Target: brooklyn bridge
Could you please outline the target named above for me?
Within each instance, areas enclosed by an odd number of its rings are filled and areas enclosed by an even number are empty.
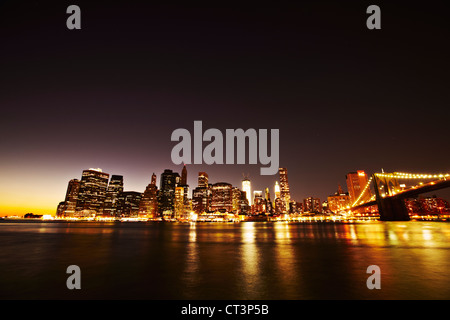
[[[405,203],[405,199],[412,198],[424,193],[432,192],[438,190],[450,187],[450,174],[438,174],[430,175],[424,174],[402,173],[397,172],[389,173],[374,173],[368,181],[362,192],[352,204],[349,210],[356,211],[373,206],[377,206],[381,221],[409,221],[410,217]],[[405,182],[410,182],[408,187]]]

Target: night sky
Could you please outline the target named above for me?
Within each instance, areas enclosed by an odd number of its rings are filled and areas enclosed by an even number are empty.
[[[179,4],[167,1],[151,5],[147,2],[81,1],[1,1],[0,6],[0,214],[55,213],[58,202],[64,200],[68,181],[80,177],[83,169],[102,168],[105,173],[124,175],[125,190],[143,192],[154,171],[159,178],[165,168],[181,172],[182,166],[173,165],[170,155],[175,142],[170,141],[172,130],[184,127],[193,133],[193,120],[202,120],[204,129],[280,129],[280,167],[287,167],[292,199],[299,201],[310,195],[324,200],[341,185],[346,189],[345,174],[352,171],[387,172],[450,173],[449,159],[450,73],[450,20],[443,1],[426,1],[419,5],[404,1],[387,2],[383,1],[278,1],[248,4],[226,1],[184,1]],[[188,182],[192,188],[197,187],[197,173],[202,170],[209,174],[210,182],[228,182],[240,188],[243,174],[249,174],[253,189],[260,190],[269,187],[273,197],[273,186],[278,176],[259,176],[260,165],[204,165],[188,165]],[[381,7],[381,30],[368,30],[366,7],[375,3]],[[66,8],[75,3],[81,8],[81,30],[68,30]]]

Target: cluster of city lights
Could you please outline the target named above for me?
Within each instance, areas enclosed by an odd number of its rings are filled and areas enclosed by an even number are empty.
[[[434,178],[439,179],[446,178],[450,176],[450,174],[423,174],[403,173],[395,172],[393,173],[377,173],[375,174],[379,177],[391,178],[406,179],[430,179]]]

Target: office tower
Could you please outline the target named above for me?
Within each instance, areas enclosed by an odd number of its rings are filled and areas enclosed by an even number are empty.
[[[239,214],[242,215],[249,214],[251,210],[250,206],[249,205],[247,196],[245,191],[240,191],[239,210]]]
[[[228,183],[220,182],[212,185],[212,190],[211,208],[213,211],[228,212],[232,212],[233,208],[232,203],[232,185]]]
[[[281,195],[280,186],[277,180],[275,183],[274,189],[275,197],[273,206],[274,208],[274,213],[279,214],[285,212],[286,208],[286,204],[284,200],[281,199]]]
[[[266,212],[268,213],[272,213],[273,211],[273,206],[270,197],[269,187],[268,189],[266,186],[265,191],[265,198]]]
[[[212,195],[211,190],[211,186],[208,182],[208,174],[204,172],[198,172],[198,187],[193,190],[192,195],[192,201],[191,203],[193,211],[198,214],[211,211],[211,197]]]
[[[349,194],[352,205],[358,198],[368,182],[368,178],[366,173],[362,170],[358,170],[357,172],[351,172],[346,175],[346,181]],[[368,201],[371,197],[370,187],[360,200],[361,201]]]
[[[290,197],[290,191],[289,186],[287,173],[287,169],[285,168],[279,168],[280,188],[280,197],[284,202],[286,211],[289,211]]]
[[[123,192],[123,176],[119,175],[112,175],[109,184],[107,188],[105,202],[104,204],[103,215],[107,217],[112,217],[116,216],[116,212],[118,203],[118,198],[120,193]]]
[[[235,212],[239,212],[240,210],[240,205],[241,193],[240,189],[236,187],[232,187],[232,211]]]
[[[252,201],[251,184],[250,180],[247,178],[246,178],[242,180],[242,191],[245,191],[247,196],[248,204],[251,206],[253,202]]]
[[[334,213],[338,213],[338,212],[347,210],[347,207],[351,206],[351,203],[349,194],[344,192],[339,184],[337,192],[333,195],[327,197],[328,207],[328,209]]]
[[[151,218],[157,218],[157,207],[158,203],[157,192],[158,190],[156,184],[156,176],[153,172],[151,179],[151,183],[146,187],[146,189],[143,194],[141,201],[139,205],[139,215],[144,216]]]
[[[289,206],[289,213],[292,214],[297,214],[298,212],[297,202],[295,201],[290,201]]]
[[[185,167],[183,167],[181,176],[180,183],[182,185],[187,185],[187,172],[186,165],[183,166]]]
[[[307,198],[305,198],[303,204],[303,208],[304,212],[313,213],[321,213],[322,211],[322,205],[319,198],[309,197]]]
[[[125,217],[134,217],[138,216],[139,212],[139,207],[142,197],[142,193],[133,191],[124,191],[119,194],[118,199],[118,203],[116,209],[116,216]]]
[[[266,202],[262,195],[262,191],[259,191],[255,190],[254,193],[252,209],[252,213],[255,214],[264,213],[266,209],[266,205],[265,204]]]
[[[189,206],[190,201],[189,200],[189,186],[187,183],[187,169],[185,164],[182,170],[182,175],[181,175],[179,187],[182,187],[183,189],[183,200],[185,208],[185,210],[187,210]]]
[[[91,168],[91,169],[83,171],[79,189],[75,215],[78,216],[89,216],[102,214],[109,178],[109,174],[103,173],[101,169],[95,169]]]
[[[299,213],[303,213],[304,209],[303,211],[303,202],[296,202],[297,212]]]
[[[265,194],[265,199],[270,202],[270,195],[269,188],[266,187],[264,192]]]
[[[57,216],[60,216],[71,217],[75,215],[76,205],[77,202],[80,185],[80,181],[77,179],[71,179],[68,184],[68,187],[66,192],[65,201],[59,204],[58,209]]]
[[[200,214],[204,212],[209,212],[211,209],[211,189],[208,187],[198,187],[193,190],[192,197],[192,209],[195,213]]]
[[[172,217],[174,212],[175,188],[179,185],[180,179],[179,174],[168,169],[166,169],[161,175],[160,185],[160,189],[158,193],[158,212],[163,215],[167,217]]]
[[[208,186],[208,174],[204,172],[199,172],[198,177],[198,187],[203,188],[207,188]]]
[[[274,201],[274,213],[276,214],[280,214],[284,212],[285,210],[285,204],[283,200],[280,199],[282,198],[277,197]]]
[[[280,198],[281,198],[280,186],[279,185],[277,180],[275,183],[274,191],[275,195],[275,199]]]
[[[177,219],[181,219],[184,215],[184,207],[185,209],[184,202],[184,188],[182,187],[176,187],[175,190],[174,209],[174,218]]]
[[[59,217],[63,217],[64,215],[66,203],[67,202],[63,201],[58,204],[57,209],[56,216]]]

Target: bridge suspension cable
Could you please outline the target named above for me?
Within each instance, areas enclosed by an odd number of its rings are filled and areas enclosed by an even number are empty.
[[[434,178],[439,179],[446,178],[450,177],[449,173],[442,174],[444,173],[438,174],[427,174],[407,173],[395,172],[393,173],[376,173],[377,176],[382,177],[388,178],[407,179],[430,179]]]
[[[353,207],[358,203],[369,188],[370,188],[370,184],[373,178],[374,177],[370,177],[370,178],[365,186],[363,190],[360,194],[356,201],[352,204],[352,208]]]

